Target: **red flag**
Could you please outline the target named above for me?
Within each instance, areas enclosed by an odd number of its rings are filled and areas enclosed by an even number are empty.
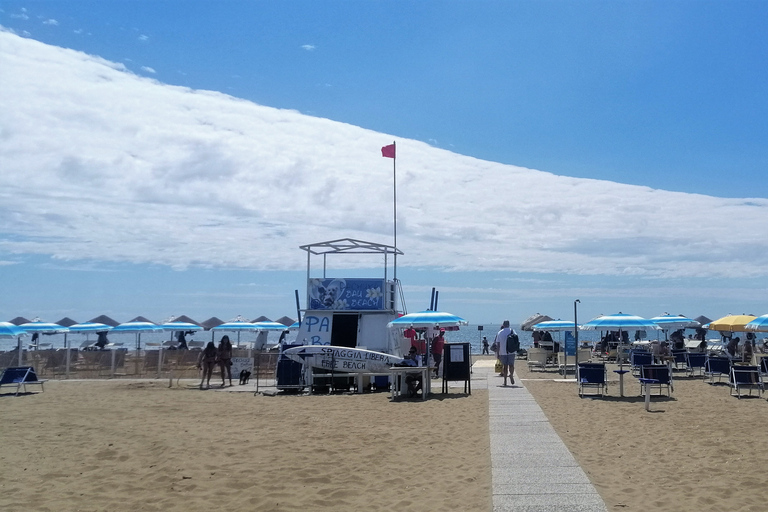
[[[381,148],[382,154],[383,157],[390,158],[395,158],[395,144],[390,144],[392,145],[388,145]]]

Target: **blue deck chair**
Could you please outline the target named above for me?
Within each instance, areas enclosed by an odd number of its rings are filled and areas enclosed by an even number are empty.
[[[658,387],[660,396],[662,393],[662,389],[666,388],[667,392],[667,396],[671,396],[671,392],[674,391],[671,368],[667,365],[649,364],[651,365],[644,365],[640,367],[640,379],[657,381],[648,384],[652,393],[654,387]],[[644,390],[641,383],[641,394],[644,394]]]
[[[752,389],[758,389],[758,397],[760,397],[764,391],[764,385],[759,367],[757,366],[733,365],[730,372],[731,396],[734,396],[734,390],[739,399],[741,398],[741,392],[742,388],[749,388],[749,396],[752,396]]]
[[[15,396],[18,396],[20,390],[23,387],[25,393],[27,392],[26,385],[31,384],[39,384],[44,392],[44,385],[45,380],[39,380],[33,367],[28,366],[26,367],[10,367],[5,369],[0,377],[0,388],[3,386],[15,386],[16,388]]]
[[[723,376],[729,377],[731,372],[731,359],[727,357],[707,357],[705,363],[704,374],[709,380],[707,381],[711,384],[715,383],[714,379],[717,377],[719,383]]]
[[[761,357],[760,360],[760,372],[763,377],[768,376],[768,357]]]
[[[583,398],[585,388],[595,388],[597,391],[594,396],[603,396],[607,391],[607,371],[604,363],[579,363],[577,369],[577,381],[579,385],[579,396]]]
[[[640,368],[645,365],[649,365],[653,364],[653,356],[651,352],[645,351],[639,351],[633,350],[630,355],[631,366],[632,374],[636,376],[640,375]]]
[[[687,353],[686,357],[687,359],[687,366],[688,372],[690,377],[694,376],[694,372],[698,371],[699,375],[703,375],[705,369],[705,365],[707,357],[705,353]]]
[[[687,350],[673,350],[672,353],[674,360],[675,369],[681,369],[688,370],[687,358],[687,354],[688,354]]]

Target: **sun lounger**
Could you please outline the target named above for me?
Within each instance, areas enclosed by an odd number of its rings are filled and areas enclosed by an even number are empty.
[[[681,369],[688,370],[687,358],[687,354],[688,354],[687,350],[673,350],[672,353],[674,360],[675,369]]]
[[[640,368],[645,365],[651,365],[653,362],[653,357],[651,353],[647,351],[639,351],[633,350],[630,354],[630,364],[633,375],[638,376],[640,375]]]
[[[641,394],[644,394],[645,388],[644,390],[643,385],[649,386],[650,390],[652,391],[654,387],[658,387],[660,396],[663,390],[666,386],[667,396],[671,396],[671,394],[674,390],[671,370],[668,365],[653,365],[645,365],[640,367],[640,379],[645,382],[641,386]]]
[[[22,386],[26,394],[26,385],[36,384],[41,386],[41,390],[44,391],[44,385],[45,380],[39,380],[33,367],[29,366],[25,367],[10,367],[5,369],[0,377],[0,387],[5,386],[16,386],[16,392],[15,394],[17,397]]]
[[[707,357],[705,364],[704,374],[710,384],[715,384],[714,378],[717,377],[719,383],[723,376],[728,377],[730,376],[731,364],[730,358],[726,357]]]
[[[577,381],[579,385],[579,396],[583,397],[585,388],[596,388],[595,396],[603,396],[604,393],[607,393],[607,373],[605,363],[579,363],[577,369]]]
[[[761,375],[765,377],[766,376],[768,376],[768,357],[764,357],[766,356],[760,358],[760,362],[759,366]]]
[[[533,371],[533,369],[545,370],[546,368],[548,357],[548,353],[545,349],[537,348],[529,348],[528,351],[527,363],[529,371]]]
[[[758,389],[758,398],[764,391],[764,385],[760,371],[758,366],[733,365],[730,372],[731,396],[734,396],[734,390],[739,399],[741,398],[741,391],[744,387],[749,389],[749,396],[752,396],[752,389]]]
[[[687,359],[687,368],[689,376],[694,376],[695,371],[698,371],[699,375],[702,375],[705,369],[705,365],[707,357],[705,353],[687,353],[686,357]]]

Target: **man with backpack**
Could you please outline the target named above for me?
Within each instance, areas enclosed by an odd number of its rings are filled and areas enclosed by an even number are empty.
[[[514,376],[514,365],[516,353],[519,348],[519,338],[513,329],[511,329],[509,320],[504,320],[501,330],[496,334],[495,342],[498,346],[498,356],[502,366],[502,375],[504,378],[504,386],[507,386],[507,377],[509,376],[511,385],[515,383]]]

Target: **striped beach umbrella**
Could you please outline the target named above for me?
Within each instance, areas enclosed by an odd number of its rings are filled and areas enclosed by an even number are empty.
[[[0,322],[0,338],[16,338],[20,336],[24,336],[28,335],[27,331],[9,322]]]
[[[768,332],[768,314],[757,317],[745,325],[745,330],[751,332]]]
[[[69,332],[69,328],[53,323],[38,321],[33,321],[28,323],[24,323],[19,326],[27,332],[31,333],[52,334],[60,334]]]
[[[416,327],[457,327],[461,325],[467,325],[468,323],[465,319],[453,314],[445,312],[427,310],[419,312],[407,314],[389,322],[386,326],[391,327],[407,327],[411,326]]]
[[[604,315],[596,318],[580,326],[580,330],[644,330],[648,329],[653,330],[659,330],[660,326],[651,320],[638,316],[620,313],[609,315]]]
[[[563,331],[574,331],[576,326],[573,321],[553,320],[548,321],[544,321],[533,325],[533,330],[556,331],[554,332]]]
[[[146,333],[155,333],[164,332],[164,328],[151,322],[137,321],[133,321],[120,324],[113,328],[111,332],[114,333],[136,333],[136,349],[141,351],[141,334]]]
[[[290,328],[283,324],[278,322],[268,321],[263,321],[259,322],[255,322],[252,324],[257,326],[259,330],[269,331],[270,330],[287,330]]]

